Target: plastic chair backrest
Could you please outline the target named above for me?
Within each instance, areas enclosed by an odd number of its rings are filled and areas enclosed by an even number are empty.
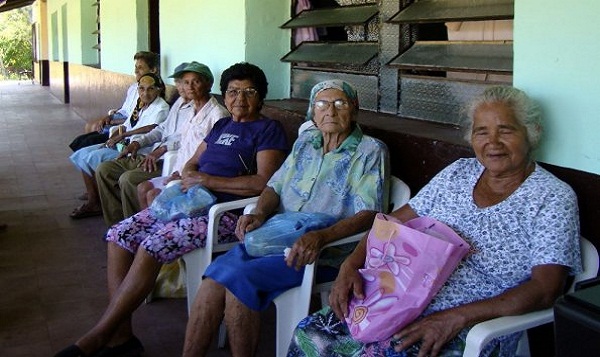
[[[552,322],[554,319],[553,308],[537,311],[515,316],[504,316],[481,322],[472,327],[467,336],[463,357],[478,357],[486,344],[495,338],[517,332]],[[582,265],[583,271],[574,277],[574,280],[569,289],[569,292],[573,291],[575,284],[581,281],[596,277],[598,273],[599,261],[598,250],[590,241],[581,236],[580,241],[582,260]],[[530,354],[527,333],[523,333],[516,356],[529,356]]]

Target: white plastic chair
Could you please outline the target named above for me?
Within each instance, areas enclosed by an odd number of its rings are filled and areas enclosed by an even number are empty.
[[[300,286],[288,290],[273,300],[276,307],[277,314],[276,319],[276,356],[285,356],[295,328],[298,322],[309,314],[311,295],[314,291],[321,293],[321,301],[324,306],[328,305],[328,301],[329,292],[333,283],[331,282],[313,285],[315,273],[315,263],[306,265],[302,283]],[[391,176],[390,201],[392,207],[392,211],[397,209],[407,203],[410,198],[410,188],[398,178]],[[357,242],[367,233],[363,232],[337,241],[330,244],[325,247]]]
[[[521,331],[525,331],[524,332],[520,341],[517,356],[530,356],[529,345],[526,330],[538,326],[554,321],[553,308],[528,313],[516,316],[505,316],[493,319],[476,324],[469,332],[466,339],[466,346],[462,357],[478,357],[485,345],[493,339],[501,336]],[[576,283],[580,281],[592,278],[597,276],[599,264],[598,252],[595,246],[585,238],[581,237],[581,248],[583,267],[583,272],[575,277],[573,282],[568,291],[572,292]]]
[[[177,155],[178,151],[177,150],[174,150],[170,151],[165,152],[162,157],[163,161],[163,164],[161,176],[170,176],[173,171],[174,171],[174,167],[177,160]]]
[[[258,201],[258,196],[234,201],[215,204],[210,208],[208,216],[208,224],[206,236],[206,247],[197,249],[186,254],[182,257],[185,264],[185,269],[187,292],[188,313],[189,313],[197,292],[201,284],[203,275],[207,267],[212,261],[213,252],[214,253],[227,251],[240,242],[236,242],[223,244],[217,244],[218,240],[218,231],[219,221],[224,212],[245,207]]]
[[[245,208],[243,213],[250,213],[258,200],[258,196],[251,198],[222,203],[214,205],[209,211],[206,246],[202,249],[197,249],[187,254],[182,257],[185,263],[185,267],[187,294],[188,313],[191,313],[191,307],[201,283],[204,272],[212,260],[213,253],[222,252],[229,250],[239,242],[224,244],[216,244],[218,235],[218,222],[223,213],[227,211],[241,208]],[[224,326],[222,323],[219,334],[219,347],[223,347],[225,339],[225,331]],[[305,130],[313,128],[312,122],[306,122],[299,127],[298,132],[298,136]],[[176,160],[173,158],[173,165]],[[163,166],[163,175],[165,175],[164,170]]]

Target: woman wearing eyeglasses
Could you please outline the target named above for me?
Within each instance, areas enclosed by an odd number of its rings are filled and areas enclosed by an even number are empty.
[[[131,315],[152,289],[161,266],[174,261],[194,249],[202,249],[206,242],[207,216],[187,218],[166,222],[159,221],[148,208],[111,227],[106,235],[108,260],[107,273],[110,303],[104,314],[94,327],[72,345],[57,354],[58,357],[82,356],[138,356],[143,350],[141,342],[134,336],[131,321]],[[269,179],[282,163],[288,150],[287,140],[280,122],[260,116],[260,110],[267,92],[268,83],[264,73],[259,67],[248,63],[237,63],[223,72],[220,85],[230,117],[219,119],[182,171],[182,188],[186,190],[199,184],[210,190],[217,198],[217,202],[229,201],[260,194]],[[236,241],[235,230],[238,216],[227,212],[219,223],[219,242]]]
[[[302,235],[292,248],[286,259],[283,254],[258,257],[251,257],[242,243],[216,259],[207,269],[188,320],[183,356],[204,356],[223,318],[227,327],[232,356],[256,356],[260,324],[260,311],[268,307],[273,299],[287,290],[301,284],[304,266],[315,261],[320,251],[326,244],[365,230],[370,227],[376,212],[383,210],[386,193],[384,185],[388,171],[388,152],[385,144],[362,133],[355,121],[359,109],[357,92],[349,83],[337,80],[320,82],[311,91],[307,120],[313,121],[317,130],[305,130],[299,137],[283,165],[272,177],[263,191],[252,214],[241,216],[235,233],[243,241],[245,234],[263,225],[271,215],[280,212],[325,213],[335,218],[335,224],[324,229],[314,230]],[[335,258],[329,262],[336,265]]]
[[[115,159],[120,155],[117,144],[130,139],[135,139],[141,135],[149,132],[166,119],[169,111],[169,106],[163,98],[165,86],[160,76],[153,73],[146,73],[139,78],[137,90],[139,95],[137,102],[129,118],[119,127],[119,131],[114,133],[104,144],[97,144],[81,148],[73,153],[70,157],[71,162],[81,171],[87,195],[87,202],[72,211],[69,217],[76,219],[102,215],[101,205],[95,174],[97,168],[103,162]]]

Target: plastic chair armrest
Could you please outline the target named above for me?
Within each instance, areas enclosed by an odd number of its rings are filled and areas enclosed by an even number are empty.
[[[547,323],[552,322],[554,318],[552,308],[536,311],[516,316],[505,316],[496,318],[479,323],[472,327],[467,336],[465,349],[462,357],[477,357],[488,342],[497,337],[521,331]]]
[[[173,171],[174,171],[174,167],[177,160],[177,156],[178,152],[177,150],[172,150],[164,153],[162,157],[163,161],[163,166],[161,175],[164,176],[170,176]]]
[[[337,240],[326,245],[324,248],[336,246],[345,244],[350,243],[359,242],[368,231],[364,231],[364,232],[359,233]]]

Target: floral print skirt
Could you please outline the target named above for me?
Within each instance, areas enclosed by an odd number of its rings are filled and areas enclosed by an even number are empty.
[[[149,254],[163,264],[169,263],[191,251],[205,246],[208,223],[208,215],[165,222],[161,221],[154,216],[148,208],[112,226],[106,234],[106,241],[115,243],[124,249],[134,254],[140,246]],[[225,212],[220,219],[218,230],[218,243],[236,242],[235,229],[239,216],[230,212]]]
[[[345,322],[339,320],[331,308],[327,307],[301,320],[294,333],[288,352],[287,357],[374,357],[378,356],[385,357],[417,357],[420,347],[416,344],[400,352],[396,352],[393,347],[394,342],[391,338],[383,341],[366,344],[353,339]],[[439,357],[463,356],[467,330],[463,330],[459,335],[448,343],[440,353]],[[514,346],[510,346],[507,351],[494,341],[487,345],[481,356],[491,357],[500,356],[514,356]]]

